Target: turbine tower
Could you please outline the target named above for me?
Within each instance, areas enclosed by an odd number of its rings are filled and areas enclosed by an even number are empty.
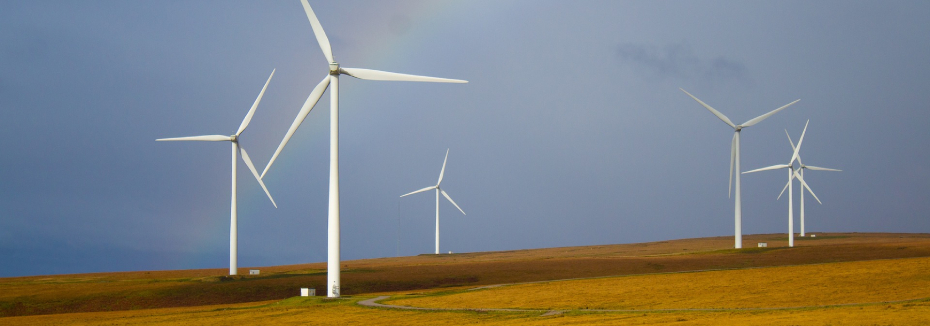
[[[466,215],[464,211],[455,203],[447,193],[440,188],[440,185],[443,178],[445,168],[449,150],[447,150],[446,156],[436,185],[417,190],[399,197],[403,197],[417,193],[435,189],[436,193],[436,221],[435,244],[435,254],[440,254],[439,247],[439,195],[440,193],[465,215]]]
[[[238,140],[240,136],[249,124],[266,89],[270,81],[274,74],[274,69],[257,98],[245,117],[235,134],[230,136],[222,135],[211,135],[156,139],[156,141],[230,141],[232,145],[232,153],[231,212],[230,237],[230,258],[229,275],[237,275],[237,169],[238,153],[241,153],[243,160],[275,207],[277,206],[260,177],[245,149],[239,145]]]
[[[800,155],[796,158],[800,165],[799,169],[798,167],[800,177],[804,177],[804,170],[808,169],[812,170],[825,171],[832,171],[839,172],[843,170],[828,168],[804,165],[802,161]],[[805,238],[805,218],[804,193],[803,188],[800,194],[800,236]],[[794,151],[795,146],[789,135],[786,130],[786,135]],[[783,187],[782,194],[784,191]],[[812,196],[814,194],[811,192]],[[779,197],[782,195],[780,193]]]
[[[327,291],[328,297],[340,297],[340,258],[339,177],[338,158],[339,76],[344,75],[367,80],[400,81],[436,82],[451,83],[468,83],[464,80],[448,79],[404,74],[359,68],[342,68],[334,59],[329,41],[319,21],[306,0],[300,0],[310,22],[312,29],[328,63],[328,75],[313,89],[261,175],[263,177],[267,172],[284,147],[328,87],[331,87],[330,95],[330,165],[328,219],[328,248]]]
[[[752,173],[761,171],[781,169],[788,169],[788,182],[786,186],[788,190],[789,203],[788,220],[788,225],[789,247],[794,247],[793,208],[792,180],[795,178],[799,180],[802,186],[801,192],[805,188],[819,201],[816,196],[803,179],[794,168],[793,163],[798,157],[799,152],[807,127],[807,122],[798,143],[798,146],[793,148],[793,154],[788,164],[775,165],[754,170],[742,172],[742,174]],[[780,199],[781,194],[779,194]]]
[[[728,189],[728,197],[730,192],[730,188],[734,184],[733,180],[734,174],[734,161],[737,173],[735,175],[735,248],[742,248],[741,213],[741,202],[740,161],[740,133],[743,128],[751,126],[792,105],[799,101],[799,99],[772,111],[747,121],[739,125],[734,124],[731,120],[721,113],[681,88],[679,89],[695,100],[728,125],[734,129],[734,134],[731,143],[731,156]]]

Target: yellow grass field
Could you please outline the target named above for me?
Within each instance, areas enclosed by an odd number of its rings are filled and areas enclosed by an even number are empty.
[[[927,325],[930,321],[930,302],[925,301],[908,303],[827,308],[762,311],[706,312],[615,313],[590,313],[568,312],[564,314],[549,316],[536,313],[417,311],[406,311],[359,307],[354,302],[360,298],[331,302],[317,298],[307,299],[294,298],[274,303],[229,305],[154,309],[111,312],[81,313],[12,317],[0,319],[3,325],[190,325],[219,324],[290,324],[313,325],[454,325],[471,324],[494,325],[655,325],[662,324],[685,325]]]
[[[389,301],[389,304],[425,307],[496,308],[553,309],[565,310],[576,309],[663,309],[770,308],[819,306],[908,300],[930,298],[930,258],[902,259],[718,271],[629,276],[515,285],[452,294]]]
[[[351,295],[441,289],[536,281],[718,269],[726,269],[898,258],[930,257],[930,234],[848,233],[821,234],[816,238],[798,238],[796,248],[786,248],[787,236],[775,234],[747,235],[745,242],[769,242],[769,248],[732,249],[732,238],[724,237],[674,240],[644,243],[469,253],[371,259],[343,262],[343,295]],[[282,300],[295,295],[300,287],[326,288],[325,262],[299,265],[261,267],[261,275],[228,277],[226,269],[118,272],[0,278],[0,318],[16,316],[201,306]]]
[[[348,262],[343,281],[357,290],[350,296],[335,300],[295,297],[297,288],[325,279],[321,264],[265,267],[260,277],[225,277],[225,270],[153,271],[0,278],[0,319],[0,325],[162,325],[249,324],[372,325],[658,325],[930,325],[930,234],[834,234],[800,241],[798,247],[726,249],[733,244],[726,238],[687,239],[650,243],[448,255],[429,255]],[[454,310],[428,311],[362,307],[356,302],[381,295],[392,296],[381,303]],[[752,240],[777,244],[781,235],[753,235]],[[537,282],[470,290],[488,284]],[[493,308],[519,308],[533,311],[487,311]]]

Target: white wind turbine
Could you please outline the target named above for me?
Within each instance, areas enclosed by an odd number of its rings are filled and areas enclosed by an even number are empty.
[[[793,154],[788,164],[775,165],[754,170],[742,172],[742,174],[752,173],[762,171],[780,169],[788,169],[788,182],[786,186],[788,190],[789,203],[788,220],[788,225],[789,247],[793,247],[794,243],[793,214],[793,199],[792,180],[796,178],[800,181],[802,188],[802,195],[805,188],[811,193],[818,202],[821,202],[819,200],[803,179],[794,168],[793,163],[798,157],[799,153],[809,120],[808,120],[803,131],[798,143],[797,147],[793,147]],[[780,199],[781,194],[779,196]]]
[[[237,275],[237,160],[237,155],[241,152],[242,158],[274,206],[277,207],[274,201],[256,170],[245,149],[240,146],[238,142],[239,137],[249,124],[266,89],[274,73],[274,69],[266,82],[263,88],[234,135],[229,136],[223,135],[211,135],[169,138],[156,139],[156,141],[230,141],[232,144],[232,153],[231,212],[230,237],[230,260],[229,275]]]
[[[443,178],[445,168],[449,150],[447,150],[446,156],[436,185],[428,187],[400,196],[400,197],[404,197],[413,194],[435,189],[436,191],[436,222],[435,245],[435,254],[439,254],[439,195],[440,193],[454,205],[458,209],[465,215],[465,213],[451,198],[447,193],[440,188],[440,185]]]
[[[834,171],[839,172],[843,170],[828,168],[818,167],[814,166],[810,166],[803,164],[800,155],[798,155],[797,160],[800,164],[799,171],[799,175],[802,179],[804,176],[804,170],[806,169],[822,171]],[[805,214],[804,197],[804,193],[803,188],[800,194],[800,236],[805,238]],[[786,135],[792,147],[792,150],[795,150],[795,146],[789,135],[786,130]],[[779,194],[779,198],[785,190],[783,187],[782,193]],[[787,189],[788,185],[785,186]],[[811,192],[812,196],[814,194]]]
[[[340,243],[338,143],[339,76],[343,74],[365,80],[467,83],[467,81],[461,80],[412,75],[358,68],[342,68],[334,59],[329,41],[319,21],[307,1],[303,0],[301,2],[309,20],[313,31],[326,59],[329,63],[329,71],[327,76],[313,89],[261,175],[263,177],[267,172],[284,147],[318,101],[327,87],[331,87],[330,108],[330,165],[328,219],[328,248],[327,293],[328,297],[339,297],[340,275]]]
[[[728,125],[734,129],[734,134],[731,143],[731,156],[728,189],[728,195],[733,184],[734,168],[734,161],[737,173],[735,175],[735,248],[742,248],[741,215],[741,199],[740,164],[740,133],[743,128],[751,126],[792,105],[799,101],[799,99],[772,111],[747,121],[739,125],[734,124],[729,118],[684,90],[680,88],[682,91],[695,100]]]

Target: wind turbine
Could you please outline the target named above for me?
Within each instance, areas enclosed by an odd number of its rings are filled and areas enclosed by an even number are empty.
[[[330,165],[328,219],[328,246],[327,293],[328,297],[340,297],[340,239],[339,196],[338,143],[339,76],[343,74],[364,80],[438,82],[451,83],[468,83],[464,80],[449,79],[412,75],[358,68],[342,68],[334,59],[329,41],[319,21],[307,1],[301,0],[302,4],[317,40],[329,65],[327,76],[313,89],[261,175],[263,177],[267,172],[284,147],[318,101],[327,87],[331,87],[330,98]]]
[[[443,178],[445,168],[449,150],[447,149],[446,156],[436,185],[428,187],[400,196],[403,197],[417,193],[435,189],[436,191],[436,222],[435,245],[435,254],[439,255],[439,195],[440,193],[465,215],[465,213],[451,198],[447,193],[440,188],[440,185]]]
[[[735,248],[742,248],[741,215],[741,202],[740,161],[740,133],[743,128],[751,126],[792,105],[799,101],[799,99],[772,111],[747,121],[739,125],[734,124],[726,116],[684,90],[679,88],[686,94],[695,100],[728,125],[734,129],[734,134],[731,143],[731,156],[728,189],[728,197],[730,188],[733,184],[734,168],[734,161],[736,166],[735,183]]]
[[[793,163],[798,157],[799,151],[807,128],[808,120],[803,131],[798,143],[797,147],[793,147],[793,154],[788,164],[780,164],[744,172],[742,174],[752,173],[761,171],[781,169],[788,169],[788,183],[786,186],[788,190],[789,203],[788,222],[789,247],[794,247],[793,217],[793,207],[792,180],[795,178],[799,180],[802,186],[801,190],[803,195],[803,188],[806,188],[814,197],[819,202],[819,200],[803,179],[803,177],[798,174],[793,165]],[[779,194],[780,199],[781,194]]]
[[[800,236],[805,238],[805,218],[804,193],[803,188],[800,195]],[[838,172],[843,171],[838,169],[826,168],[813,166],[803,165],[800,155],[797,159],[800,165],[799,169],[799,175],[803,178],[805,169],[815,170],[822,171],[833,171]],[[796,148],[789,134],[788,134],[786,129],[786,135],[791,145],[793,150]],[[779,197],[780,199],[781,194],[780,192]],[[784,191],[783,187],[782,194]],[[811,192],[812,196],[814,194]]]
[[[256,170],[245,149],[240,146],[238,142],[239,137],[249,124],[266,89],[270,81],[274,74],[274,69],[257,98],[240,125],[236,133],[230,136],[222,135],[211,135],[156,139],[156,141],[230,141],[232,144],[232,153],[231,212],[230,237],[230,260],[229,275],[237,275],[237,160],[238,153],[241,153],[243,160],[250,170],[276,209],[276,204],[267,189]]]

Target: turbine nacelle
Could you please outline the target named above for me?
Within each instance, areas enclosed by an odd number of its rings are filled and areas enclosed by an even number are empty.
[[[230,137],[230,141],[236,143],[238,143],[238,135],[231,135]]]
[[[335,62],[331,62],[330,64],[329,62],[329,74],[332,75],[337,75],[341,74],[340,67],[340,65],[339,64]]]

